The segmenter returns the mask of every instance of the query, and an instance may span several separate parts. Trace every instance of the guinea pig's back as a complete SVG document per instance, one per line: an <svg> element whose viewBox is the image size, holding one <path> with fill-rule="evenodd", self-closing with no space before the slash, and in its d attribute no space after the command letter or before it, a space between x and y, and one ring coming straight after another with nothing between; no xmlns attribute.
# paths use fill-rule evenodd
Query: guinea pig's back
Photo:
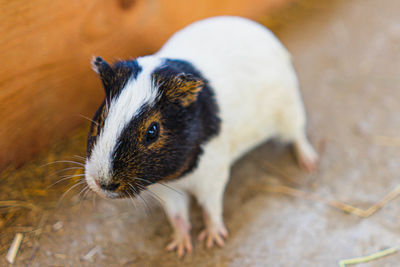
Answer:
<svg viewBox="0 0 400 267"><path fill-rule="evenodd" d="M206 19L196 22L184 28L176 33L170 38L156 55L163 57L187 60L197 68L210 83L215 92L220 111L220 115L223 122L221 136L226 139L231 138L233 158L235 158L276 133L275 117L284 106L302 111L303 107L297 103L299 98L297 78L291 63L290 55L273 33L263 26L250 20L238 17L223 16Z"/></svg>
<svg viewBox="0 0 400 267"><path fill-rule="evenodd" d="M253 21L241 17L225 16L219 16L206 19L193 23L175 33L164 45L156 55L169 58L184 59L189 61L195 66L214 83L220 80L227 83L231 80L249 80L256 77L259 73L264 79L276 77L279 72L283 69L287 69L288 62L290 62L290 55L285 48L271 31L265 27ZM230 80L226 79L227 75L231 75Z"/></svg>

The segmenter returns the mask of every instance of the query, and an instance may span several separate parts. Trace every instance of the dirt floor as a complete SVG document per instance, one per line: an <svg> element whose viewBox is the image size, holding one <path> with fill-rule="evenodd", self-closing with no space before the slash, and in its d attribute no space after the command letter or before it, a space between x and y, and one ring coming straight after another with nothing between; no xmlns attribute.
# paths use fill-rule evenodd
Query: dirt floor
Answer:
<svg viewBox="0 0 400 267"><path fill-rule="evenodd" d="M346 213L336 207L341 203L327 201L338 200L362 209L372 206L400 184L400 104L400 2L396 0L362 0L332 1L328 4L315 0L297 3L288 11L259 20L271 26L291 52L298 73L309 120L308 131L311 140L321 155L320 170L311 176L299 170L289 147L271 142L260 147L237 162L233 167L231 180L225 195L225 220L231 235L225 248L207 251L201 243L195 243L194 253L179 261L174 253L166 253L164 249L170 238L171 230L161 208L149 203L152 207L148 210L143 203L126 201L105 201L90 194L79 194L82 186L72 190L59 204L60 194L73 184L63 181L47 190L48 186L66 174L80 173L80 170L70 169L50 177L49 174L73 165L54 164L43 166L44 163L64 159L71 160L74 154L85 155L85 130L80 130L71 139L58 144L48 153L18 171L14 171L11 167L1 175L0 204L0 266L7 266L5 255L15 233L24 232L24 241L15 262L17 266L172 266L180 265L195 266L338 266L339 260L362 256L400 245L400 199L391 200L367 219L352 213ZM400 266L400 253L396 253L361 266ZM202 226L200 209L193 204L191 218L193 225L192 234L195 239ZM13 203L4 201L13 199L24 201ZM274 192L282 189L286 194ZM298 191L287 191L289 187Z"/></svg>

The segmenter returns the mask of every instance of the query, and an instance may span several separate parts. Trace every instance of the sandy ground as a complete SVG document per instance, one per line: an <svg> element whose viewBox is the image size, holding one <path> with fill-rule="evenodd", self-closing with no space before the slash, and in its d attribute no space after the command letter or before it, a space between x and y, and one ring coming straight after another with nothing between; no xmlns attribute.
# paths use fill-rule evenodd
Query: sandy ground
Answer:
<svg viewBox="0 0 400 267"><path fill-rule="evenodd" d="M307 192L311 192L330 200L340 200L361 208L367 208L379 200L392 189L399 185L400 161L400 104L400 2L396 0L349 0L327 5L316 2L305 11L295 16L289 15L287 23L275 25L274 30L293 55L294 63L298 73L309 120L308 132L312 142L321 155L320 171L312 175L304 174L297 166L290 147L274 143L267 143L244 157L234 165L231 179L225 195L225 220L230 233L230 237L225 248L208 251L196 241L193 253L178 261L175 254L165 252L164 248L170 239L171 230L161 208L155 206L148 210L138 201L136 210L130 201L107 201L98 199L93 204L91 196L80 204L59 208L54 213L39 241L40 245L34 258L30 261L31 249L21 249L16 265L49 266L175 266L179 265L196 266L338 266L338 260L366 255L390 247L400 245L400 199L394 200L369 218L363 218L337 210L320 202L273 193L260 191L261 185L285 185ZM361 266L400 266L400 253L398 253ZM202 226L200 209L193 203L191 218L193 223L192 236L196 237ZM1 267L6 264L3 256L0 260ZM279 175L275 168L289 177ZM55 228L50 225L59 221Z"/></svg>

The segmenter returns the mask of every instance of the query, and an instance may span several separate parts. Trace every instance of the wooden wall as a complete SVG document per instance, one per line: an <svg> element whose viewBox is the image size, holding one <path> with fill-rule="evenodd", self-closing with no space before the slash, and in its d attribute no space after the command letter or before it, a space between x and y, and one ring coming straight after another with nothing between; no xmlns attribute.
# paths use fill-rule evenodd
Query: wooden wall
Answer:
<svg viewBox="0 0 400 267"><path fill-rule="evenodd" d="M255 18L291 0L102 0L37 0L33 1L11 0L0 0L0 170L10 164L19 165L53 142L67 136L72 130L84 122L82 115L90 117L103 97L103 91L100 83L90 67L90 58L94 55L100 55L110 62L114 59L134 57L154 52L162 45L172 33L193 21L206 17L225 14L238 15Z"/></svg>

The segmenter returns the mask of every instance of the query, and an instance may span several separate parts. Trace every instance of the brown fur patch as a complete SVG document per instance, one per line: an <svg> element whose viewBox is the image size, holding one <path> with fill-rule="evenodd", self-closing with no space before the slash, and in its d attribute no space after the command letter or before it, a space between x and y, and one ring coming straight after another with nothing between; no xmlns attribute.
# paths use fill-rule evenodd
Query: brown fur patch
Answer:
<svg viewBox="0 0 400 267"><path fill-rule="evenodd" d="M105 104L102 108L100 115L97 121L94 121L97 123L93 123L91 126L90 133L89 135L93 137L94 137L98 136L100 129L102 129L103 128L105 119L107 114L107 109Z"/></svg>
<svg viewBox="0 0 400 267"><path fill-rule="evenodd" d="M161 79L156 76L155 79L157 81L165 86L166 86L166 96L173 101L179 101L185 107L186 107L193 103L197 98L198 93L201 91L204 85L204 82L189 75L184 74L180 74L166 81Z"/></svg>

